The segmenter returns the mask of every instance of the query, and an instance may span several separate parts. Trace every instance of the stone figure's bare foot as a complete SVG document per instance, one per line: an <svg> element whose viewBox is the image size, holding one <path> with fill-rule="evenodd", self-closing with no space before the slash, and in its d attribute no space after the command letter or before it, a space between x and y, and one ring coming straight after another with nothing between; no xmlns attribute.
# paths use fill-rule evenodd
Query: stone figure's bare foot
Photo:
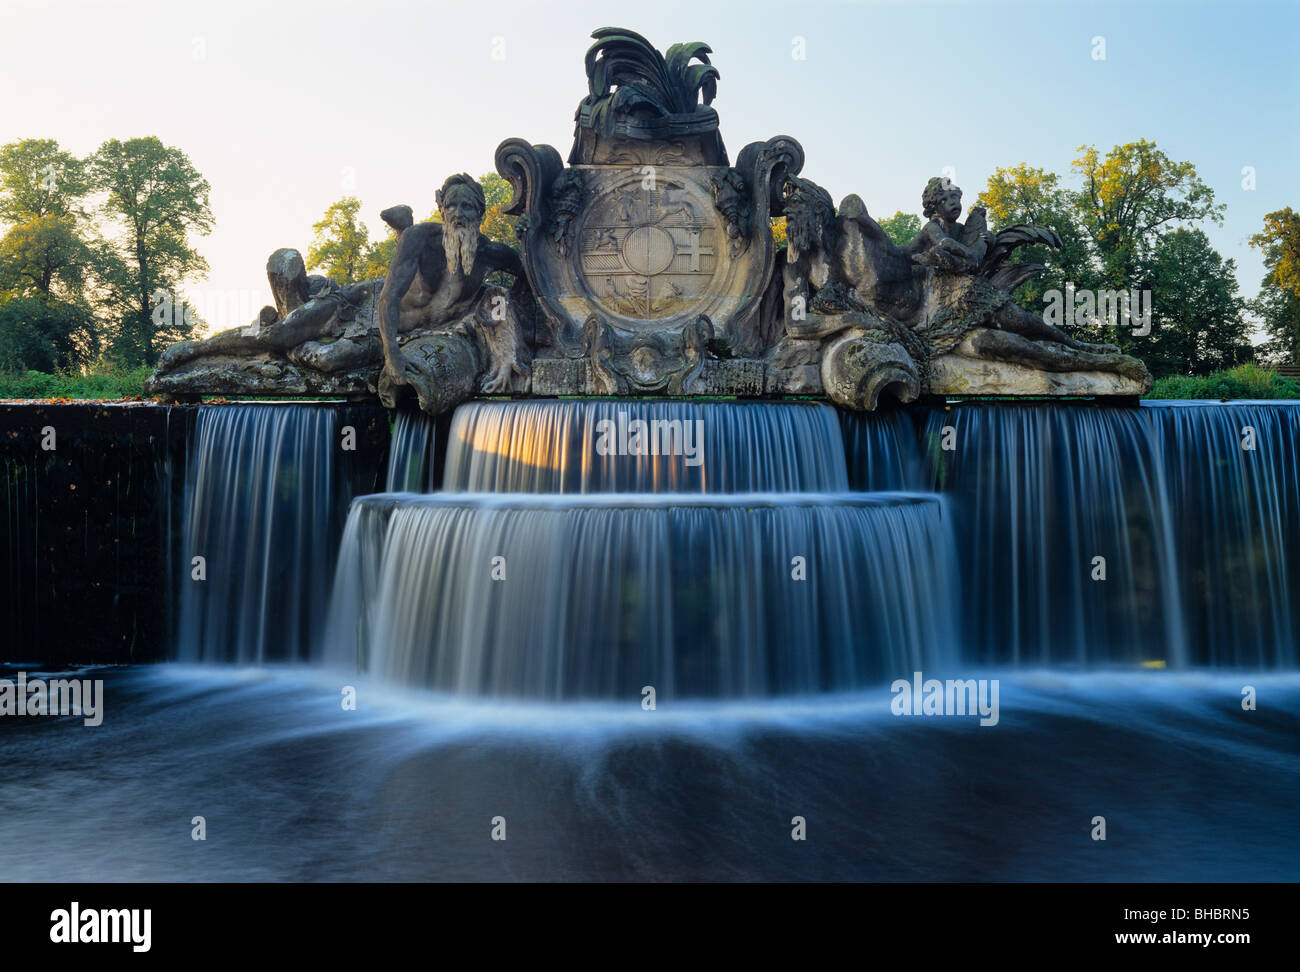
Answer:
<svg viewBox="0 0 1300 972"><path fill-rule="evenodd" d="M505 363L500 367L487 375L482 382L482 391L487 394L500 394L508 391L511 377L511 369L509 363Z"/></svg>

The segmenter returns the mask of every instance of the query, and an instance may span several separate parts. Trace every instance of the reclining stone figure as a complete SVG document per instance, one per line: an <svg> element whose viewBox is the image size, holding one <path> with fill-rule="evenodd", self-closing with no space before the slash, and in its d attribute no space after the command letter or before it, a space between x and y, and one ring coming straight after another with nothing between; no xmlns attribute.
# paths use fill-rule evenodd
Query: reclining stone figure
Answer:
<svg viewBox="0 0 1300 972"><path fill-rule="evenodd" d="M894 244L855 194L844 199L836 216L827 193L807 179L792 178L786 186L788 249L784 273L784 323L787 336L774 359L779 364L800 352L809 361L819 360L812 347L819 346L823 389L834 399L855 408L873 408L885 389L905 402L931 389L931 361L944 354L1050 372L1110 373L1137 390L1149 387L1150 378L1143 364L1113 346L1084 343L1016 305L1010 292L1042 267L1004 264L1013 249L1027 243L1060 244L1055 232L1038 227L1014 226L993 235L987 231L983 209L975 208L964 226L961 222L961 190L937 176L928 182L922 198L927 224L905 247Z"/></svg>
<svg viewBox="0 0 1300 972"><path fill-rule="evenodd" d="M283 390L292 393L377 393L391 408L402 386L412 386L424 409L437 414L477 391L491 394L523 390L529 377L529 349L524 330L530 298L519 257L510 247L491 241L478 231L486 206L482 189L472 177L462 174L450 177L436 195L443 223L412 224L410 207L396 206L381 214L399 236L389 275L347 286L307 273L300 254L292 249L277 250L267 262L268 277L276 305L265 308L251 326L223 331L204 341L179 342L166 350L147 390L183 395L200 370L205 387L241 395ZM513 289L485 285L486 276L496 269L516 275Z"/></svg>

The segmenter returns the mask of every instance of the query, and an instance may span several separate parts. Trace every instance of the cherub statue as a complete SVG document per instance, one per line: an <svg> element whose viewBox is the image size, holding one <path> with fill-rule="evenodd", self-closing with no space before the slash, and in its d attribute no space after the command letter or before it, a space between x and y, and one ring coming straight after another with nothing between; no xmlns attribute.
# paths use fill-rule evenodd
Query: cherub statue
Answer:
<svg viewBox="0 0 1300 972"><path fill-rule="evenodd" d="M928 220L919 233L901 249L916 263L952 272L975 273L995 239L987 230L984 209L975 207L967 224L963 225L959 220L962 211L961 190L946 178L933 177L929 180L922 195L923 214Z"/></svg>
<svg viewBox="0 0 1300 972"><path fill-rule="evenodd" d="M790 177L783 188L783 207L786 218L787 247L780 265L780 295L781 335L768 354L769 367L779 386L798 391L816 391L819 386L836 401L851 407L873 409L883 391L909 402L923 390L919 358L924 358L924 344L904 325L870 307L854 293L840 267L838 256L840 240L833 201L825 189L808 179ZM853 358L855 374L850 377L835 363L843 353Z"/></svg>

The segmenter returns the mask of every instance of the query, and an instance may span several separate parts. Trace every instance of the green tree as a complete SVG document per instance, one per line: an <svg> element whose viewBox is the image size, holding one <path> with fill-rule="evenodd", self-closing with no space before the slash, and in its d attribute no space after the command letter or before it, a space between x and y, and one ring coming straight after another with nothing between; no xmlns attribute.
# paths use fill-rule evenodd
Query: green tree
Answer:
<svg viewBox="0 0 1300 972"><path fill-rule="evenodd" d="M1068 282L1081 289L1097 289L1101 282L1094 268L1088 235L1079 223L1074 195L1061 185L1057 174L1023 164L995 169L976 204L986 208L991 230L996 231L1021 223L1054 229L1062 239L1062 247L1033 246L1017 249L1007 261L1013 264L1039 264L1045 268L1041 274L1026 281L1016 291L1016 301L1026 310L1042 314L1045 304L1044 295L1051 290L1063 293Z"/></svg>
<svg viewBox="0 0 1300 972"><path fill-rule="evenodd" d="M194 320L182 313L160 313L160 295L170 295L174 306L180 306L179 292L183 282L207 275L207 261L189 244L190 233L207 234L214 222L209 203L209 185L184 153L152 136L122 141L112 139L102 144L90 159L91 187L105 195L100 214L116 231L104 273L106 297L119 316L111 351L122 363L155 365L161 350L171 342L191 336Z"/></svg>
<svg viewBox="0 0 1300 972"><path fill-rule="evenodd" d="M9 372L41 371L52 372L89 365L99 349L93 309L85 303L59 300L42 295L13 296L0 301L0 371Z"/></svg>
<svg viewBox="0 0 1300 972"><path fill-rule="evenodd" d="M102 257L102 242L95 237L82 203L90 188L84 164L49 139L28 139L0 146L0 219L12 224L0 239L0 298L4 303L0 355L0 369L57 369L76 368L90 362L99 350L99 337L89 289Z"/></svg>
<svg viewBox="0 0 1300 972"><path fill-rule="evenodd" d="M90 272L99 258L80 233L72 217L48 213L11 227L0 240L0 290L18 293L37 292L47 297L61 295L71 299L83 298Z"/></svg>
<svg viewBox="0 0 1300 972"><path fill-rule="evenodd" d="M397 236L395 231L390 231L389 235L369 248L365 255L360 272L359 279L364 280L375 279L385 276L388 272L396 248Z"/></svg>
<svg viewBox="0 0 1300 972"><path fill-rule="evenodd" d="M1290 362L1300 362L1300 214L1288 207L1265 215L1263 229L1249 240L1251 246L1262 251L1267 272L1262 282L1259 294L1250 304L1250 310L1260 319L1263 329L1271 337L1265 348L1271 355Z"/></svg>
<svg viewBox="0 0 1300 972"><path fill-rule="evenodd" d="M880 221L879 224L891 241L898 246L903 246L910 242L920 231L922 227L922 222L919 215L897 211L893 215Z"/></svg>
<svg viewBox="0 0 1300 972"><path fill-rule="evenodd" d="M788 235L786 217L783 216L779 217L770 217L770 224L775 246L778 251L788 246Z"/></svg>
<svg viewBox="0 0 1300 972"><path fill-rule="evenodd" d="M59 147L57 141L50 139L26 139L0 146L0 222L18 225L39 217L77 215L80 211L80 204L90 189L84 163Z"/></svg>
<svg viewBox="0 0 1300 972"><path fill-rule="evenodd" d="M1264 229L1250 238L1250 245L1263 251L1265 263L1276 286L1300 295L1300 215L1287 207L1264 216Z"/></svg>
<svg viewBox="0 0 1300 972"><path fill-rule="evenodd" d="M511 201L513 191L508 181L496 173L487 173L480 176L478 180L485 193L487 208L481 229L483 234L494 241L519 249L520 245L516 233L518 217L507 215L504 211Z"/></svg>
<svg viewBox="0 0 1300 972"><path fill-rule="evenodd" d="M1155 373L1203 371L1214 360L1230 365L1250 355L1244 347L1243 303L1237 295L1232 261L1224 261L1203 235L1179 235L1178 226L1207 220L1221 224L1224 209L1190 163L1173 161L1148 140L1114 146L1104 157L1093 147L1081 146L1072 167L1081 180L1080 189L1065 188L1056 174L1024 164L996 170L976 202L987 209L992 230L1023 222L1055 229L1062 238L1062 248L1028 247L1015 251L1010 262L1044 264L1044 273L1023 283L1014 296L1022 307L1041 314L1048 291L1066 292L1067 283L1084 292L1152 290L1156 319L1151 335L1133 336L1132 328L1099 320L1079 326L1075 332L1089 339L1114 343L1148 361ZM1175 262L1180 255L1206 274L1201 294ZM1194 305L1200 298L1211 302L1202 308Z"/></svg>
<svg viewBox="0 0 1300 972"><path fill-rule="evenodd" d="M1300 295L1270 283L1271 277L1265 277L1264 283L1256 297L1248 303L1248 309L1260 323L1261 328L1268 337L1262 348L1267 360L1293 364L1300 363Z"/></svg>
<svg viewBox="0 0 1300 972"><path fill-rule="evenodd" d="M1151 333L1142 342L1142 356L1155 378L1176 374L1204 375L1247 362L1253 355L1233 260L1224 258L1214 249L1205 233L1198 229L1179 228L1159 236L1147 265L1144 286L1152 295Z"/></svg>
<svg viewBox="0 0 1300 972"><path fill-rule="evenodd" d="M308 253L306 265L308 269L321 269L329 279L342 286L353 284L366 278L362 271L371 250L368 227L359 218L361 203L356 196L345 196L328 207L322 219L313 224L314 238Z"/></svg>
<svg viewBox="0 0 1300 972"><path fill-rule="evenodd" d="M1173 223L1191 223L1203 220L1222 223L1223 204L1214 204L1213 190L1200 179L1192 162L1174 162L1147 139L1116 146L1102 158L1095 146L1079 146L1079 156L1072 164L1083 180L1082 189L1073 196L1081 225L1091 239L1103 281L1111 288L1122 289L1132 287L1144 261L1150 256L1161 233Z"/></svg>

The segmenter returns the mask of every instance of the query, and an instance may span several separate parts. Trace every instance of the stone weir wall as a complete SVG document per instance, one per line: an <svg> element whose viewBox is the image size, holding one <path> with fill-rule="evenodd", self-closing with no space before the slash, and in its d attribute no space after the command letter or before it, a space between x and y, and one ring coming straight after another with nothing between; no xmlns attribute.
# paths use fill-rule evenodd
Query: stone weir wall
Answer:
<svg viewBox="0 0 1300 972"><path fill-rule="evenodd" d="M0 403L0 664L140 663L167 658L172 636L174 594L185 566L178 555L189 448L199 411L207 406L82 403ZM390 434L389 415L378 405L292 403L274 407L339 409L340 425L352 425L357 431L355 451L341 452L336 468L349 495L383 488Z"/></svg>

